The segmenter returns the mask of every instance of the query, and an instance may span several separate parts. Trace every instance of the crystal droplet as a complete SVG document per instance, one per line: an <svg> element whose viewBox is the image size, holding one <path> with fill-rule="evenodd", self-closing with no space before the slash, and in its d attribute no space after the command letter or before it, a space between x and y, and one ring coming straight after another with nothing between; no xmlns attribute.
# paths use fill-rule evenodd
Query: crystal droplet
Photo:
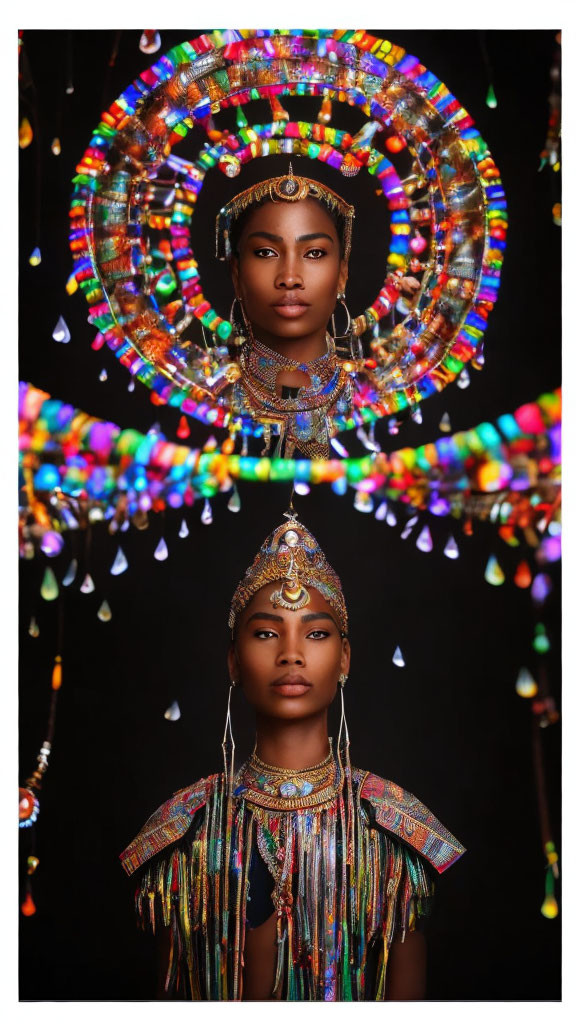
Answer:
<svg viewBox="0 0 576 1024"><path fill-rule="evenodd" d="M80 587L80 591L85 594L91 594L95 589L95 585L91 576L89 573L87 573Z"/></svg>
<svg viewBox="0 0 576 1024"><path fill-rule="evenodd" d="M189 529L187 523L185 519L183 519L179 531L179 538L185 539L189 534Z"/></svg>
<svg viewBox="0 0 576 1024"><path fill-rule="evenodd" d="M60 583L65 587L70 587L71 583L74 583L78 569L78 563L74 557L71 562L66 571L65 579Z"/></svg>
<svg viewBox="0 0 576 1024"><path fill-rule="evenodd" d="M163 561L167 559L168 555L168 549L165 541L163 537L159 541L154 553L154 557L159 561Z"/></svg>
<svg viewBox="0 0 576 1024"><path fill-rule="evenodd" d="M348 485L347 480L345 475L343 475L338 477L332 482L331 487L332 491L339 496L343 496L347 493Z"/></svg>
<svg viewBox="0 0 576 1024"><path fill-rule="evenodd" d="M28 631L30 636L34 638L38 637L40 632L39 627L34 616L32 616L29 626Z"/></svg>
<svg viewBox="0 0 576 1024"><path fill-rule="evenodd" d="M61 154L61 143L59 137L54 137L51 144L51 150L53 155L58 156Z"/></svg>
<svg viewBox="0 0 576 1024"><path fill-rule="evenodd" d="M427 525L425 525L417 538L416 545L419 550L423 552L430 552L433 548L433 540L429 529Z"/></svg>
<svg viewBox="0 0 576 1024"><path fill-rule="evenodd" d="M492 84L490 84L488 90L486 97L486 105L491 109L495 109L497 106L497 100L494 88Z"/></svg>
<svg viewBox="0 0 576 1024"><path fill-rule="evenodd" d="M56 578L52 569L50 567L46 568L42 583L40 593L44 600L48 601L55 600L58 596L59 590Z"/></svg>
<svg viewBox="0 0 576 1024"><path fill-rule="evenodd" d="M201 515L201 522L205 525L211 525L213 521L213 517L210 502L208 499L205 499L204 506Z"/></svg>
<svg viewBox="0 0 576 1024"><path fill-rule="evenodd" d="M294 486L295 493L296 493L302 496L307 496L310 492L310 486L304 481L295 481Z"/></svg>
<svg viewBox="0 0 576 1024"><path fill-rule="evenodd" d="M241 508L241 501L240 496L238 490L236 486L234 486L231 496L227 504L228 509L232 512L239 512Z"/></svg>
<svg viewBox="0 0 576 1024"><path fill-rule="evenodd" d="M444 548L444 555L451 559L457 559L459 556L459 550L456 542L453 536L450 536Z"/></svg>
<svg viewBox="0 0 576 1024"><path fill-rule="evenodd" d="M374 504L372 497L369 493L359 490L357 490L354 499L354 508L360 512L367 513L373 512Z"/></svg>
<svg viewBox="0 0 576 1024"><path fill-rule="evenodd" d="M127 517L122 523L120 526L120 532L125 532L129 530L130 526L130 521Z"/></svg>
<svg viewBox="0 0 576 1024"><path fill-rule="evenodd" d="M526 668L521 668L519 672L515 685L515 689L518 695L525 698L532 698L537 694L538 690L537 684L529 670Z"/></svg>
<svg viewBox="0 0 576 1024"><path fill-rule="evenodd" d="M531 597L535 604L544 604L552 589L552 580L547 574L539 573L534 578L531 589Z"/></svg>
<svg viewBox="0 0 576 1024"><path fill-rule="evenodd" d="M110 573L115 576L119 575L125 571L128 567L128 562L124 553L121 547L119 546L113 563L110 570Z"/></svg>
<svg viewBox="0 0 576 1024"><path fill-rule="evenodd" d="M29 258L29 264L34 267L39 265L41 262L41 251L39 247L35 247L32 252Z"/></svg>
<svg viewBox="0 0 576 1024"><path fill-rule="evenodd" d="M164 717L168 720L173 721L179 720L181 716L181 711L178 702L174 701L166 710L164 713Z"/></svg>
<svg viewBox="0 0 576 1024"><path fill-rule="evenodd" d="M451 427L451 423L450 418L448 412L445 412L442 417L439 424L439 428L444 432L450 432L452 428Z"/></svg>
<svg viewBox="0 0 576 1024"><path fill-rule="evenodd" d="M128 393L129 392L133 392L135 388L135 382L132 378L132 380L130 380L127 386Z"/></svg>
<svg viewBox="0 0 576 1024"><path fill-rule="evenodd" d="M33 139L33 131L29 120L27 117L23 117L20 123L19 132L19 147L23 149L27 148L31 143Z"/></svg>
<svg viewBox="0 0 576 1024"><path fill-rule="evenodd" d="M190 428L186 416L182 415L180 418L178 427L176 433L177 437L183 440L187 439L190 435Z"/></svg>
<svg viewBox="0 0 576 1024"><path fill-rule="evenodd" d="M466 389L470 384L470 377L469 372L465 366L458 377L456 382L458 387L462 389Z"/></svg>
<svg viewBox="0 0 576 1024"><path fill-rule="evenodd" d="M36 907L33 900L32 896L30 892L28 892L21 906L21 911L24 916L28 917L33 916L36 912Z"/></svg>
<svg viewBox="0 0 576 1024"><path fill-rule="evenodd" d="M104 382L108 380L108 375L106 369L102 369L102 370L99 375L99 378L100 382Z"/></svg>
<svg viewBox="0 0 576 1024"><path fill-rule="evenodd" d="M532 578L530 567L526 561L521 561L518 566L514 577L514 581L517 586L522 589L526 589L531 586Z"/></svg>
<svg viewBox="0 0 576 1024"><path fill-rule="evenodd" d="M394 652L392 660L393 664L399 667L405 667L405 661L401 650L399 646L397 646Z"/></svg>
<svg viewBox="0 0 576 1024"><path fill-rule="evenodd" d="M541 623L537 623L535 627L535 634L532 646L535 651L540 654L544 654L548 652L550 648L550 642L546 632L545 626Z"/></svg>
<svg viewBox="0 0 576 1024"><path fill-rule="evenodd" d="M148 55L157 52L161 45L161 39L160 32L156 30L144 30L140 38L139 45L140 51Z"/></svg>
<svg viewBox="0 0 576 1024"><path fill-rule="evenodd" d="M397 525L397 519L395 514L392 509L389 509L386 515L386 522L388 526L393 527Z"/></svg>
<svg viewBox="0 0 576 1024"><path fill-rule="evenodd" d="M61 656L56 656L52 674L52 678L51 685L53 690L60 690L62 683L62 660Z"/></svg>
<svg viewBox="0 0 576 1024"><path fill-rule="evenodd" d="M379 521L383 521L386 519L387 509L387 502L383 501L376 510L375 514L375 518Z"/></svg>
<svg viewBox="0 0 576 1024"><path fill-rule="evenodd" d="M73 295L77 291L78 287L78 283L74 272L72 272L69 277L66 284L66 291L68 295Z"/></svg>
<svg viewBox="0 0 576 1024"><path fill-rule="evenodd" d="M98 610L97 615L98 619L103 622L107 622L111 620L112 614L110 607L107 601L103 600L102 604Z"/></svg>
<svg viewBox="0 0 576 1024"><path fill-rule="evenodd" d="M546 895L541 907L541 914L548 919L553 919L557 917L559 911L557 901L553 895Z"/></svg>
<svg viewBox="0 0 576 1024"><path fill-rule="evenodd" d="M36 870L40 862L38 858L34 855L30 855L27 859L27 874L32 875Z"/></svg>
<svg viewBox="0 0 576 1024"><path fill-rule="evenodd" d="M52 333L52 337L56 342L63 343L67 343L70 341L71 337L69 329L63 317L60 316Z"/></svg>
<svg viewBox="0 0 576 1024"><path fill-rule="evenodd" d="M411 418L416 425L421 425L423 420L422 408L418 405L411 407L410 414Z"/></svg>
<svg viewBox="0 0 576 1024"><path fill-rule="evenodd" d="M505 576L495 556L491 555L488 561L485 572L484 577L487 582L494 586L498 586L504 583L505 580Z"/></svg>

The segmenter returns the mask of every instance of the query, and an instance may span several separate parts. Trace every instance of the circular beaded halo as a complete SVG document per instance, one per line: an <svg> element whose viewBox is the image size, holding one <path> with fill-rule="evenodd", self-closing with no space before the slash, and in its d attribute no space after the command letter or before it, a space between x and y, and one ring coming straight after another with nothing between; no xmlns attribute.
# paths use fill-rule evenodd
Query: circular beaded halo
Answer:
<svg viewBox="0 0 576 1024"><path fill-rule="evenodd" d="M354 333L362 338L364 358L348 365L357 382L353 408L347 416L334 417L338 429L347 429L417 404L452 381L470 359L480 362L488 316L497 298L507 226L506 202L499 172L471 118L445 86L413 56L393 44L359 30L232 30L210 32L173 48L136 79L103 116L77 169L70 211L74 275L90 306L89 319L99 330L92 347L107 344L132 374L147 385L156 404L171 404L209 425L234 428L234 418L225 389L238 370L228 347L234 330L205 297L191 242L192 215L207 174L213 167L234 178L251 159L280 154L317 159L350 178L363 170L372 175L388 206L391 232L386 279L374 301L354 319ZM279 97L317 96L322 100L317 122L292 121ZM419 274L420 288L399 324L387 322L400 297L397 274ZM330 125L334 106L353 104L368 120L354 136ZM195 126L203 129L207 138L194 161L177 156L173 147ZM270 123L249 125L243 107L256 99L267 99L273 112ZM236 107L238 131L219 131L213 117L225 107ZM187 327L199 320L212 340L205 350L186 337ZM241 422L242 433L261 433L260 425Z"/></svg>

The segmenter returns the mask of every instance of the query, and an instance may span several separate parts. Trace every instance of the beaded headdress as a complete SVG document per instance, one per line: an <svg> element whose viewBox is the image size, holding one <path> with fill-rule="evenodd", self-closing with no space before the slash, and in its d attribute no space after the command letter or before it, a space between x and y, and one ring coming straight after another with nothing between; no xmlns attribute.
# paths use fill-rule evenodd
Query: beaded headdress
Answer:
<svg viewBox="0 0 576 1024"><path fill-rule="evenodd" d="M336 211L343 219L343 259L348 261L351 245L352 222L355 214L354 208L327 186L313 179L294 175L290 163L289 174L264 180L255 184L237 195L220 210L216 220L216 256L221 260L229 260L232 255L230 236L231 227L241 214L251 206L265 198L269 198L273 202L296 202L310 196L317 199L332 211Z"/></svg>
<svg viewBox="0 0 576 1024"><path fill-rule="evenodd" d="M268 583L277 582L282 584L271 596L271 604L292 610L297 610L307 605L311 599L306 586L316 588L334 610L343 633L347 634L348 624L347 610L340 580L326 558L313 535L298 521L294 511L285 512L286 520L268 536L236 589L232 601L228 625L233 629L237 617L257 591Z"/></svg>

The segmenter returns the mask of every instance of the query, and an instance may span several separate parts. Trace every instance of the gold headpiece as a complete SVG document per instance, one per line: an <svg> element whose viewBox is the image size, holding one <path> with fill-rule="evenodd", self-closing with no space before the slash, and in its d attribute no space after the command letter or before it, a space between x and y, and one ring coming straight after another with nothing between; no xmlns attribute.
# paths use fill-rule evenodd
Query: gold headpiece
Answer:
<svg viewBox="0 0 576 1024"><path fill-rule="evenodd" d="M347 633L348 621L344 596L339 578L327 561L315 538L297 519L296 514L291 510L284 514L287 521L274 530L267 538L236 589L232 601L229 622L230 629L234 628L236 618L256 592L268 583L279 581L283 585L273 592L270 599L272 604L296 611L309 603L310 596L305 586L314 586L334 610L343 633Z"/></svg>
<svg viewBox="0 0 576 1024"><path fill-rule="evenodd" d="M343 259L348 260L350 254L352 226L354 215L354 207L349 204L330 188L319 182L308 178L294 175L290 164L288 174L259 182L235 196L219 213L216 220L216 256L221 260L229 260L232 255L230 240L230 230L233 223L248 207L265 198L275 202L281 201L294 202L304 199L309 195L319 200L332 211L336 211L343 217Z"/></svg>

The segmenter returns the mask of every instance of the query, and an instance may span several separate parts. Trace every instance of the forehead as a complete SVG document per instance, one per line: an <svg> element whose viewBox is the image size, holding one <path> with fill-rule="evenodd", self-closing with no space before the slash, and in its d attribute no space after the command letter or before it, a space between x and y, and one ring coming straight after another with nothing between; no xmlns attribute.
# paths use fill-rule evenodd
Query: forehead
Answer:
<svg viewBox="0 0 576 1024"><path fill-rule="evenodd" d="M259 230L270 231L284 236L306 234L316 231L327 233L336 239L336 227L327 210L315 199L308 197L293 203L280 201L274 202L270 201L252 211L246 220L242 234Z"/></svg>
<svg viewBox="0 0 576 1024"><path fill-rule="evenodd" d="M304 615L312 613L323 613L329 615L337 622L337 616L334 610L317 589L311 586L306 587L310 597L309 603L301 609L294 611L279 606L274 607L271 601L271 596L273 592L281 587L282 581L267 584L256 592L243 610L239 617L239 625L244 623L256 612L272 613L281 617L289 622L301 619Z"/></svg>

